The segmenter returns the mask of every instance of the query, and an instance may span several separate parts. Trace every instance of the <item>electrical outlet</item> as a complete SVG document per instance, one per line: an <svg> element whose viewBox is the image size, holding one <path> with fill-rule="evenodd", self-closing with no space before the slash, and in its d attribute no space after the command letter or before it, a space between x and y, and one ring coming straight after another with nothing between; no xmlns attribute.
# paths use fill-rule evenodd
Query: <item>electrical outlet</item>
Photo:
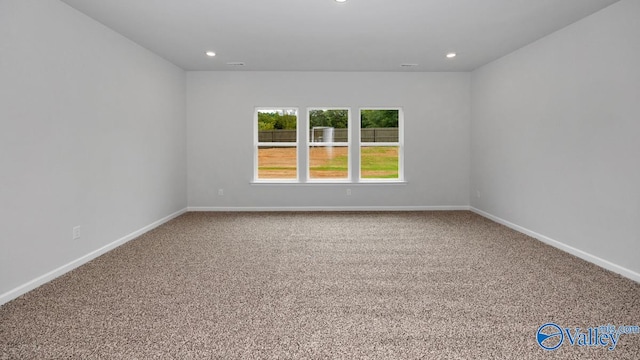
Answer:
<svg viewBox="0 0 640 360"><path fill-rule="evenodd" d="M81 235L80 234L81 227L79 226L75 226L77 227L73 227L72 234L73 241L74 240L79 239Z"/></svg>
<svg viewBox="0 0 640 360"><path fill-rule="evenodd" d="M477 198L480 198L481 197L481 193L478 189L476 193Z"/></svg>
<svg viewBox="0 0 640 360"><path fill-rule="evenodd" d="M347 196L351 196L352 194L352 193L351 189L346 189L346 194Z"/></svg>
<svg viewBox="0 0 640 360"><path fill-rule="evenodd" d="M219 196L223 196L224 194L224 189L218 189L218 194Z"/></svg>

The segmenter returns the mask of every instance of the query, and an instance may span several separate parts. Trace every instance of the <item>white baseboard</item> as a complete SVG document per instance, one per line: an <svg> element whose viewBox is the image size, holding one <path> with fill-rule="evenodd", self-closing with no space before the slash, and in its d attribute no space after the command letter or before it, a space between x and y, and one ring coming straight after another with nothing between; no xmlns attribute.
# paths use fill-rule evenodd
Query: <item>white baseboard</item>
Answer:
<svg viewBox="0 0 640 360"><path fill-rule="evenodd" d="M181 215L188 210L185 208L152 223L121 238L64 265L34 279L1 295L0 296L0 305L4 304L42 285L80 266L135 238Z"/></svg>
<svg viewBox="0 0 640 360"><path fill-rule="evenodd" d="M20 286L0 295L0 306L56 278L96 258L121 245L189 211L194 212L202 212L207 211L220 212L224 211L235 212L268 211L455 211L468 210L527 235L561 250L640 283L640 274L558 241L473 207L467 206L353 206L349 207L331 206L315 206L311 207L189 207L178 211L152 223L117 240L85 255L71 262L38 277Z"/></svg>
<svg viewBox="0 0 640 360"><path fill-rule="evenodd" d="M476 208L470 206L470 210L475 213L524 234L532 237L542 242L582 259L623 276L632 280L640 283L640 273L638 273L608 261L591 254L558 241L518 225Z"/></svg>
<svg viewBox="0 0 640 360"><path fill-rule="evenodd" d="M194 212L272 212L281 211L285 212L304 211L451 211L470 210L469 206L461 205L463 206L305 206L283 207L189 207L187 211Z"/></svg>

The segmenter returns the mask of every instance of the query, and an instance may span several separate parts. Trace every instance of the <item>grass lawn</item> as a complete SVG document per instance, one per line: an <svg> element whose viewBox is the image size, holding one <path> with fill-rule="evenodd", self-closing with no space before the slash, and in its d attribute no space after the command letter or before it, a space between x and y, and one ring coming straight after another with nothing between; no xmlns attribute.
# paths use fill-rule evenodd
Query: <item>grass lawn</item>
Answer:
<svg viewBox="0 0 640 360"><path fill-rule="evenodd" d="M311 147L310 152L310 173L311 179L328 178L334 179L347 178L348 174L348 160L347 147L335 147L331 148L321 147ZM385 178L398 178L398 147L362 147L361 152L361 177L366 179ZM296 148L269 148L259 149L259 165L258 170L259 178L283 178L287 179L296 177Z"/></svg>
<svg viewBox="0 0 640 360"><path fill-rule="evenodd" d="M361 148L361 178L398 178L398 147L393 146L391 147L365 147Z"/></svg>

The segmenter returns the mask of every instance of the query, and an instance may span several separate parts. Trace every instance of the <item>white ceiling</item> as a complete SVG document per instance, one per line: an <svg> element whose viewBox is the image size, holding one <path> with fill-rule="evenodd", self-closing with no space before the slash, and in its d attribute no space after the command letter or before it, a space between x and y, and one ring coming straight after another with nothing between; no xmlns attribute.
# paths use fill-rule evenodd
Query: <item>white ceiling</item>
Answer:
<svg viewBox="0 0 640 360"><path fill-rule="evenodd" d="M73 7L186 70L351 71L469 71L507 54L618 1L618 0L351 0L340 4L332 0L61 0ZM445 59L445 54L451 51L459 53L455 59ZM214 50L218 56L209 58L204 54L206 50ZM243 67L228 66L226 62L245 62ZM400 67L404 63L420 64L412 68Z"/></svg>

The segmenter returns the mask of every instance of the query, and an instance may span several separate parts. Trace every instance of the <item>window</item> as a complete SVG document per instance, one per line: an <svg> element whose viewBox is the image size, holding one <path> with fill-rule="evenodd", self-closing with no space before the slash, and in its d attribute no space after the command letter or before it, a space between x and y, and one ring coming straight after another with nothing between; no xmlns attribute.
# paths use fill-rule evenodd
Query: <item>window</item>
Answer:
<svg viewBox="0 0 640 360"><path fill-rule="evenodd" d="M403 113L401 108L363 108L359 110L360 121L353 123L351 108L339 107L308 108L302 112L302 117L306 119L302 129L298 127L299 110L293 107L266 107L255 109L254 122L254 181L268 183L359 183L404 182L403 165Z"/></svg>
<svg viewBox="0 0 640 360"><path fill-rule="evenodd" d="M298 180L298 143L297 126L298 112L296 108L261 108L256 110L254 124L255 122L255 157L254 178L257 180L271 180L275 179L282 180Z"/></svg>
<svg viewBox="0 0 640 360"><path fill-rule="evenodd" d="M402 127L403 117L400 109L362 109L360 112L360 179L365 180L403 180L402 163Z"/></svg>
<svg viewBox="0 0 640 360"><path fill-rule="evenodd" d="M308 165L308 180L346 180L350 179L349 143L350 135L349 126L350 118L348 109L309 109L308 112Z"/></svg>

